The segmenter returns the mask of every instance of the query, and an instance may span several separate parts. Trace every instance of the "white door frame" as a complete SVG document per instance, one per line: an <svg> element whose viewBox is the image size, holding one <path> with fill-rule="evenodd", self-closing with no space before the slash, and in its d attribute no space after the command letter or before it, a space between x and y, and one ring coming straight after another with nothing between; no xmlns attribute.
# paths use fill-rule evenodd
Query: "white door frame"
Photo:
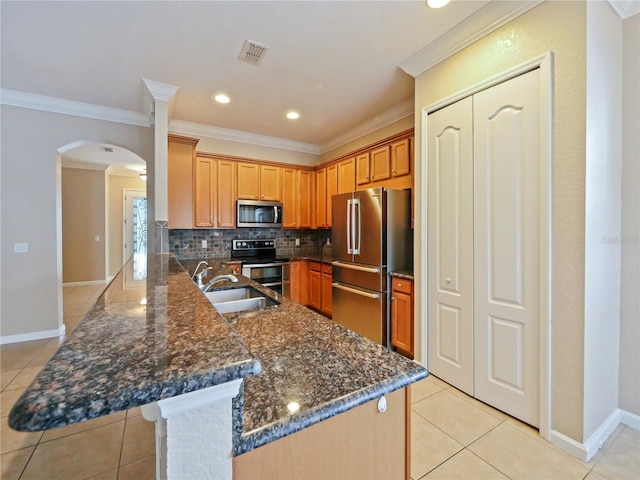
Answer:
<svg viewBox="0 0 640 480"><path fill-rule="evenodd" d="M550 441L551 413L551 324L552 286L552 176L553 88L553 52L547 52L541 55L477 84L421 109L421 158L424 166L421 170L421 212L427 212L428 202L427 188L428 184L428 142L427 131L429 114L469 96L520 75L536 68L540 68L540 209L539 249L540 247L539 286L540 296L539 353L539 433L545 440ZM427 353L427 326L428 318L426 261L419 271L421 288L419 293L422 299L419 315L422 335L421 363L428 368ZM427 221L421 221L422 248L422 258L427 259Z"/></svg>
<svg viewBox="0 0 640 480"><path fill-rule="evenodd" d="M147 191L140 189L132 189L125 188L123 191L123 231L122 244L123 248L122 252L123 258L123 265L128 260L127 251L125 246L127 241L127 235L128 227L127 220L132 217L129 212L127 208L127 200L126 202L127 195L138 196L142 196L147 197Z"/></svg>

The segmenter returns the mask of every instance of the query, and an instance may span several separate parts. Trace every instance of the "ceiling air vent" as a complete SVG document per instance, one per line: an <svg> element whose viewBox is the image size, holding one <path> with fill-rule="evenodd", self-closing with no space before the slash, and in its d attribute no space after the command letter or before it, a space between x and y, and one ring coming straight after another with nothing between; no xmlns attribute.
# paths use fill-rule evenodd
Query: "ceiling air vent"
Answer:
<svg viewBox="0 0 640 480"><path fill-rule="evenodd" d="M243 47L238 58L242 61L255 65L257 65L261 60L268 48L266 46L247 40L245 42Z"/></svg>

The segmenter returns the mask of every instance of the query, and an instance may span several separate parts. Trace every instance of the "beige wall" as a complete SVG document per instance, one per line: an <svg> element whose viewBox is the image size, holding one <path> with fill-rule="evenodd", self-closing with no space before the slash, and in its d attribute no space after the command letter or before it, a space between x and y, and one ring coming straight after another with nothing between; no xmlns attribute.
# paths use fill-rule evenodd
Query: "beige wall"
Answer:
<svg viewBox="0 0 640 480"><path fill-rule="evenodd" d="M1 178L0 193L2 242L0 246L1 306L0 330L2 337L55 331L61 326L61 296L58 260L57 190L59 157L58 151L68 145L80 141L107 142L127 148L149 162L153 160L153 131L147 128L3 105L0 111L0 124L2 140L0 146ZM17 242L29 243L29 251L25 254L14 254L12 245ZM38 302L33 302L33 292L38 292Z"/></svg>
<svg viewBox="0 0 640 480"><path fill-rule="evenodd" d="M619 400L621 409L636 415L640 415L640 294L640 217L640 137L638 133L640 129L640 15L636 15L624 21L623 114L623 153L622 176L622 219L621 246L622 250L620 352L620 379Z"/></svg>
<svg viewBox="0 0 640 480"><path fill-rule="evenodd" d="M553 224L552 375L552 428L578 441L583 439L584 280L585 157L586 63L586 5L582 2L549 1L542 4L422 74L416 78L416 238L415 261L417 301L416 312L421 312L426 290L421 279L426 278L423 227L427 213L422 210L425 187L421 185L422 166L420 137L421 109L548 51L554 52L553 187ZM424 347L417 344L418 353Z"/></svg>
<svg viewBox="0 0 640 480"><path fill-rule="evenodd" d="M325 162L364 147L372 144L378 141L414 127L414 117L410 115L384 127L356 139L322 154L320 158L320 162Z"/></svg>
<svg viewBox="0 0 640 480"><path fill-rule="evenodd" d="M107 175L107 212L108 262L107 277L113 277L119 272L123 265L123 230L124 216L123 193L124 189L142 190L146 191L147 183L138 177Z"/></svg>
<svg viewBox="0 0 640 480"><path fill-rule="evenodd" d="M63 283L105 281L106 241L105 216L105 170L91 170L71 168L62 168L62 226L63 260Z"/></svg>

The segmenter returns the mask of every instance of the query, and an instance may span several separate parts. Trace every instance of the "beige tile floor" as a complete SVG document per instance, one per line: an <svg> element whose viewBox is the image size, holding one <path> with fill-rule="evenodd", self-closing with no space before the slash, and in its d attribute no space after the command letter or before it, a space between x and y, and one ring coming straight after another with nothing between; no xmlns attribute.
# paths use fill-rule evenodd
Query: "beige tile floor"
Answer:
<svg viewBox="0 0 640 480"><path fill-rule="evenodd" d="M567 480L571 479L612 480L640 478L640 432L625 426L619 426L591 462L584 463L546 442L530 427L468 396L431 375L412 387L412 456L411 475L413 479L506 479ZM72 480L76 479L109 480L143 480L155 478L155 456L153 424L142 419L138 408L46 432L22 433L11 430L7 424L7 416L14 402L58 347L58 338L7 345L0 347L1 367L0 417L2 421L0 433L0 479ZM103 290L104 286L64 287L64 320L69 333Z"/></svg>

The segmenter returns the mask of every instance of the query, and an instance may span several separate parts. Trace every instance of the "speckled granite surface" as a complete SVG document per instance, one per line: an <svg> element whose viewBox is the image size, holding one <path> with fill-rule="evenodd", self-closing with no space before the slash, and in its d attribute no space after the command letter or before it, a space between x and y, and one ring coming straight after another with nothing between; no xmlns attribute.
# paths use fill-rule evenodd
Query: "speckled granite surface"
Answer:
<svg viewBox="0 0 640 480"><path fill-rule="evenodd" d="M328 319L241 276L238 284L219 283L221 289L250 284L280 302L279 306L227 316L228 321L217 313L174 259L161 258L154 274L151 270L146 310L138 304L145 289L127 289L124 272L117 277L90 313L79 325L11 411L11 425L22 430L38 430L72 423L240 377L244 377L243 394L234 401L234 455L241 454L424 378L428 373L421 366L350 331ZM213 275L225 271L222 261L215 264ZM197 262L183 261L191 273Z"/></svg>
<svg viewBox="0 0 640 480"><path fill-rule="evenodd" d="M156 260L148 272L149 282L134 279L131 262L117 275L87 315L78 325L19 399L11 411L9 421L10 427L24 431L37 431L70 424L255 374L261 370L261 366L242 340L214 310L172 255L155 255ZM147 305L140 305L144 298Z"/></svg>
<svg viewBox="0 0 640 480"><path fill-rule="evenodd" d="M402 278L410 280L414 279L413 271L405 270L407 271L397 271L391 272L388 274L392 277Z"/></svg>

